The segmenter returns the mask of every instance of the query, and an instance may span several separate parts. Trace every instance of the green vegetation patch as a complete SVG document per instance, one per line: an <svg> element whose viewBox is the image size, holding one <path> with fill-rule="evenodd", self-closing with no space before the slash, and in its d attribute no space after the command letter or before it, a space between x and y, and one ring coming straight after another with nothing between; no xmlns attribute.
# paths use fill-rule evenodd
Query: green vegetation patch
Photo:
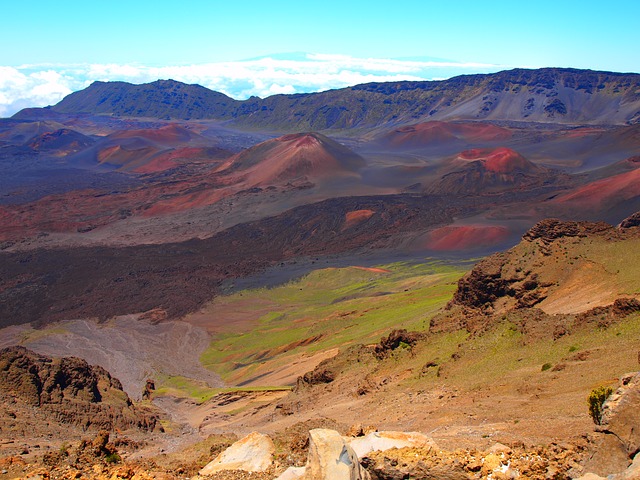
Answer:
<svg viewBox="0 0 640 480"><path fill-rule="evenodd" d="M213 388L207 386L202 382L181 376L168 376L160 375L156 382L157 387L152 396L171 396L181 398L188 398L200 404L205 402L216 395L223 393L248 392L290 391L291 387L287 386L276 386L274 387L268 386L235 387Z"/></svg>
<svg viewBox="0 0 640 480"><path fill-rule="evenodd" d="M369 269L360 267L332 268L317 270L300 279L279 287L248 290L216 299L207 309L220 315L227 313L234 318L233 324L215 336L209 348L201 357L202 364L220 374L225 380L235 383L250 381L266 371L285 366L290 355L304 352L310 354L359 343L375 343L392 329L428 330L430 318L452 297L458 280L465 272L465 268L438 261L421 263L396 263Z"/></svg>

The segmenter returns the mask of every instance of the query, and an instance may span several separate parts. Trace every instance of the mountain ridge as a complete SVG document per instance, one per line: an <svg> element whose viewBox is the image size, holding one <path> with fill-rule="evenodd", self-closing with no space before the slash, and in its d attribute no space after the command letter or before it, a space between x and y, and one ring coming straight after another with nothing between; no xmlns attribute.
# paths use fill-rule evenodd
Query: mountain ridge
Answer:
<svg viewBox="0 0 640 480"><path fill-rule="evenodd" d="M258 127L292 131L339 130L350 128L370 128L435 120L483 120L521 122L605 124L634 124L640 122L640 74L635 74L559 68L532 69L516 69L490 74L463 75L440 81L407 81L363 84L324 92L275 95L264 98L252 97L246 100L236 100L198 85L189 85L173 80L158 80L147 84L135 85L124 82L95 82L85 89L69 95L56 105L42 109L25 109L13 116L22 119L45 116L50 112L66 114L101 114L121 116L190 119L217 119L248 127ZM613 100L616 108L603 108Z"/></svg>

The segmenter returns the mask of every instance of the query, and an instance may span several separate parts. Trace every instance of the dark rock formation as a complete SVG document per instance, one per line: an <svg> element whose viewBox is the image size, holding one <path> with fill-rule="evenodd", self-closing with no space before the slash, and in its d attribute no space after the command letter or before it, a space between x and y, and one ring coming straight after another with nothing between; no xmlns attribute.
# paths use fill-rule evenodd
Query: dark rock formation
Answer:
<svg viewBox="0 0 640 480"><path fill-rule="evenodd" d="M640 227L640 212L636 212L623 220L620 224L620 229L625 229L635 227Z"/></svg>
<svg viewBox="0 0 640 480"><path fill-rule="evenodd" d="M533 241L539 238L544 244L548 244L559 238L566 237L585 237L591 234L600 234L613 231L613 227L605 222L586 222L564 221L556 219L545 219L536 224L523 235L523 240L528 241Z"/></svg>
<svg viewBox="0 0 640 480"><path fill-rule="evenodd" d="M146 312L153 309L164 309L167 318L177 318L196 310L212 297L224 279L245 277L271 265L300 256L313 256L337 254L364 248L371 249L387 248L398 245L397 240L408 232L421 232L433 226L451 222L459 212L479 209L480 202L431 196L397 195L339 197L297 207L274 216L236 225L205 239L194 239L178 243L121 247L74 247L58 249L38 249L30 252L0 253L0 326L33 321L43 323L62 319L94 317L104 319L133 312ZM366 221L344 228L347 214L358 210L370 210L376 213Z"/></svg>
<svg viewBox="0 0 640 480"><path fill-rule="evenodd" d="M458 305L484 310L491 309L498 298L511 297L514 308L531 308L543 301L548 295L548 288L553 284L547 281L542 281L539 274L528 266L515 268L509 264L514 260L513 250L492 255L479 262L470 272L459 280L457 290L449 306ZM551 255L554 242L567 237L605 236L615 238L620 236L615 228L605 222L585 222L563 221L556 219L546 219L537 223L523 235L522 241L534 244L536 252L544 257Z"/></svg>
<svg viewBox="0 0 640 480"><path fill-rule="evenodd" d="M310 386L329 383L333 382L335 378L335 374L331 369L327 368L327 361L323 361L313 370L304 374L303 376L298 377L294 388L294 392Z"/></svg>
<svg viewBox="0 0 640 480"><path fill-rule="evenodd" d="M122 387L120 381L112 377L104 368L89 365L86 361L75 357L51 358L37 354L23 347L16 346L0 350L0 391L5 395L46 412L48 418L64 424L71 424L86 429L102 429L129 428L133 427L144 430L153 430L158 420L157 416L142 411L134 406Z"/></svg>
<svg viewBox="0 0 640 480"><path fill-rule="evenodd" d="M466 275L460 279L452 303L475 308L481 308L493 302L498 298L506 295L509 289L509 281L502 277L502 270L506 257L504 253L497 253L481 261Z"/></svg>
<svg viewBox="0 0 640 480"><path fill-rule="evenodd" d="M398 330L394 330L386 337L381 338L380 343L375 346L375 353L377 357L381 359L386 357L391 352L404 344L410 347L414 346L418 341L424 337L424 334L417 332L409 332L403 328Z"/></svg>
<svg viewBox="0 0 640 480"><path fill-rule="evenodd" d="M150 399L151 397L152 392L155 391L155 384L154 380L151 379L147 379L146 382L142 395L143 400L144 399Z"/></svg>

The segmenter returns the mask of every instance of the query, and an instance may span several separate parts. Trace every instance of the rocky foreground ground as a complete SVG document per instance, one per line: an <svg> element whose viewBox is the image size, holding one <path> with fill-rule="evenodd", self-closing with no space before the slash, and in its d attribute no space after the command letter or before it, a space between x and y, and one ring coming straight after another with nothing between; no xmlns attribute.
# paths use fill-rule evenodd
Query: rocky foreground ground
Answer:
<svg viewBox="0 0 640 480"><path fill-rule="evenodd" d="M196 407L206 411L195 432L173 422L148 399L135 404L122 389L122 384L105 370L77 358L52 358L15 346L0 351L0 479L188 479L192 478L319 479L565 479L569 478L629 480L640 477L640 373L623 374L614 389L594 388L594 401L585 402L589 390L615 372L636 369L638 320L637 270L622 263L607 262L602 272L593 259L598 251L608 255L633 254L640 230L633 216L620 228L598 224L546 221L529 230L520 246L482 261L458 283L458 291L448 308L432 318L425 332L392 331L377 344L351 346L300 377L293 391L234 415L227 408L236 396L226 393ZM480 362L487 366L476 388L468 372ZM509 371L500 373L497 368L510 360ZM579 278L583 289L573 289L573 278ZM585 279L594 280L585 297ZM540 359L553 359L540 367ZM356 424L365 420L375 426Z"/></svg>
<svg viewBox="0 0 640 480"><path fill-rule="evenodd" d="M40 480L88 478L118 480L161 478L280 479L445 479L563 479L567 478L624 480L640 478L640 394L640 372L621 377L619 388L609 396L601 411L600 422L591 434L545 445L527 445L519 441L508 445L496 442L486 449L471 448L452 450L440 447L432 438L417 432L377 431L375 427L358 425L347 426L325 418L297 424L282 431L267 435L255 432L240 439L234 434L215 434L194 445L169 453L145 456L143 452L159 436L171 436L152 422L157 418L133 406L122 391L124 402L115 405L104 395L99 401L95 395L119 389L115 380L106 385L103 373L77 359L50 359L35 355L23 348L2 350L0 364L3 398L2 425L3 441L0 447L0 478ZM89 382L80 382L78 371L88 372ZM110 421L111 431L95 428L108 426L105 419ZM127 420L127 431L116 428ZM59 426L68 421L66 435ZM84 410L95 413L84 417ZM22 421L31 414L30 422Z"/></svg>

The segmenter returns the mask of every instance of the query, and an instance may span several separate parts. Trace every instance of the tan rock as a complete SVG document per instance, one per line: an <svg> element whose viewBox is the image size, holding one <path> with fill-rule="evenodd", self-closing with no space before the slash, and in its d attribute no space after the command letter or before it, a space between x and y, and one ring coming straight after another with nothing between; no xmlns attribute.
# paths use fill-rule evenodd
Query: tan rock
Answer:
<svg viewBox="0 0 640 480"><path fill-rule="evenodd" d="M491 453L484 457L483 461L482 472L483 475L487 475L492 474L503 466L501 457L496 454Z"/></svg>
<svg viewBox="0 0 640 480"><path fill-rule="evenodd" d="M418 432L383 431L369 433L363 437L356 438L348 441L351 447L359 458L362 458L372 451L384 451L393 448L402 448L406 447L423 448L438 448L434 441L430 437Z"/></svg>
<svg viewBox="0 0 640 480"><path fill-rule="evenodd" d="M314 429L309 432L309 454L304 478L308 480L367 480L371 477L360 465L357 455L337 431L326 429Z"/></svg>
<svg viewBox="0 0 640 480"><path fill-rule="evenodd" d="M615 476L615 480L635 480L640 479L640 453L636 454L632 463L624 472L620 474Z"/></svg>
<svg viewBox="0 0 640 480"><path fill-rule="evenodd" d="M290 467L283 472L280 476L275 479L277 480L295 480L304 478L304 476L306 469L305 467Z"/></svg>
<svg viewBox="0 0 640 480"><path fill-rule="evenodd" d="M254 432L247 436L232 445L219 455L215 459L200 470L199 475L211 475L217 472L228 470L241 470L249 472L262 472L268 469L272 465L275 448L272 440L266 435Z"/></svg>
<svg viewBox="0 0 640 480"><path fill-rule="evenodd" d="M492 446L489 450L490 453L499 454L503 453L506 454L510 454L511 452L511 448L501 443L497 442Z"/></svg>
<svg viewBox="0 0 640 480"><path fill-rule="evenodd" d="M602 429L612 433L618 437L624 440L625 447L629 456L640 449L640 417L637 412L640 411L640 373L625 374L621 379L621 385L613 395L608 399L603 408Z"/></svg>

